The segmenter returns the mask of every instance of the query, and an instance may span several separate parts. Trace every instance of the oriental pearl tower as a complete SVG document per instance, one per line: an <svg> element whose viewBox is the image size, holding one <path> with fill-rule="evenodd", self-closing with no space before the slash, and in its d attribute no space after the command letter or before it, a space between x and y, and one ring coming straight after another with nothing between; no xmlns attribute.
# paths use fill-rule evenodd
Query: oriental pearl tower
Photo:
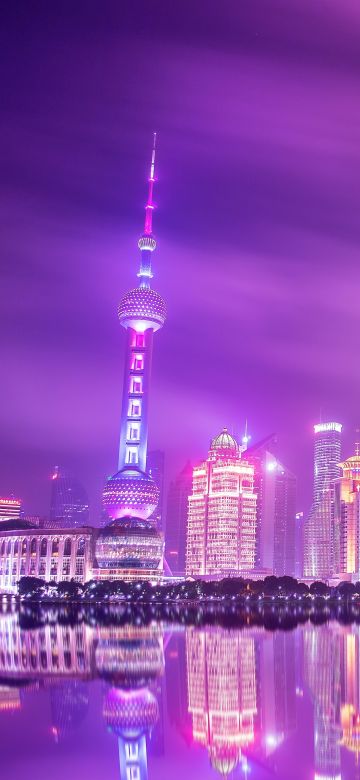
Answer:
<svg viewBox="0 0 360 780"><path fill-rule="evenodd" d="M153 338L154 333L163 327L166 317L166 305L162 297L151 288L152 272L152 255L157 245L152 229L152 223L154 207L153 194L155 179L155 156L156 136L155 132L151 160L147 202L145 208L145 221L144 230L138 242L140 253L140 267L137 275L139 280L138 286L126 293L120 302L118 309L119 320L127 335L121 417L118 471L108 479L103 492L103 504L111 522L97 541L97 557L100 568L157 569L162 568L163 548L163 539L149 519L158 502L159 492L154 480L146 470L148 431L148 411ZM126 560L116 560L113 542L109 537L106 542L104 535L112 526L111 536L124 536L128 530L134 542L132 552L130 541L123 538ZM141 559L140 546L148 560ZM143 545L138 544L143 537ZM139 537L135 542L134 534ZM136 560L133 554L136 548Z"/></svg>

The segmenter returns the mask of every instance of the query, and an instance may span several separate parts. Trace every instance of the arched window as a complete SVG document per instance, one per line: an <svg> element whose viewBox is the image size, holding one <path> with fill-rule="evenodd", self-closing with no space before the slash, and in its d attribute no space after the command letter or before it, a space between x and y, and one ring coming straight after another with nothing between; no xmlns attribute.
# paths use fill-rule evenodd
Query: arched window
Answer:
<svg viewBox="0 0 360 780"><path fill-rule="evenodd" d="M41 541L40 552L40 556L42 557L46 557L47 555L47 539L45 538L44 537Z"/></svg>
<svg viewBox="0 0 360 780"><path fill-rule="evenodd" d="M25 555L27 551L27 539L23 539L21 553L23 555Z"/></svg>
<svg viewBox="0 0 360 780"><path fill-rule="evenodd" d="M85 540L84 538L80 538L78 541L77 550L77 556L84 556L85 552Z"/></svg>
<svg viewBox="0 0 360 780"><path fill-rule="evenodd" d="M58 554L59 548L59 540L58 538L54 538L52 544L52 555L54 555Z"/></svg>
<svg viewBox="0 0 360 780"><path fill-rule="evenodd" d="M66 538L64 546L64 556L71 556L71 538L67 537L69 538Z"/></svg>
<svg viewBox="0 0 360 780"><path fill-rule="evenodd" d="M37 550L37 540L36 538L32 538L31 542L30 551L31 554L35 554Z"/></svg>
<svg viewBox="0 0 360 780"><path fill-rule="evenodd" d="M8 557L11 553L11 541L8 541L7 548L7 555Z"/></svg>
<svg viewBox="0 0 360 780"><path fill-rule="evenodd" d="M3 541L1 547L1 556L4 556L5 552L5 541Z"/></svg>
<svg viewBox="0 0 360 780"><path fill-rule="evenodd" d="M17 555L19 551L19 541L20 540L16 539L14 547L14 555Z"/></svg>

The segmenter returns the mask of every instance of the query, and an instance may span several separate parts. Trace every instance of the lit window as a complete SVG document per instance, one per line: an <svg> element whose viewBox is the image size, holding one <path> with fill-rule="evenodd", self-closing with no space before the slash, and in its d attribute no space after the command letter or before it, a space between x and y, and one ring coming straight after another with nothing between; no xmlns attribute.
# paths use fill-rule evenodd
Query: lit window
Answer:
<svg viewBox="0 0 360 780"><path fill-rule="evenodd" d="M142 348L144 348L145 344L145 336L146 335L137 333L136 336L135 342L137 347Z"/></svg>
<svg viewBox="0 0 360 780"><path fill-rule="evenodd" d="M141 371L143 370L144 364L144 359L143 355L139 354L134 354L132 357L131 366L132 370Z"/></svg>
<svg viewBox="0 0 360 780"><path fill-rule="evenodd" d="M126 460L128 464L134 464L134 465L138 463L138 449L134 447L128 447L127 450L127 455Z"/></svg>
<svg viewBox="0 0 360 780"><path fill-rule="evenodd" d="M139 752L137 743L127 743L125 744L125 748L126 760L129 761L137 761Z"/></svg>
<svg viewBox="0 0 360 780"><path fill-rule="evenodd" d="M140 432L140 425L135 423L131 423L128 428L128 436L127 438L131 440L137 441L139 440Z"/></svg>
<svg viewBox="0 0 360 780"><path fill-rule="evenodd" d="M127 768L127 772L126 776L127 780L141 780L140 774L140 770L139 766L131 766Z"/></svg>
<svg viewBox="0 0 360 780"><path fill-rule="evenodd" d="M140 417L141 415L141 405L140 401L133 401L131 400L129 404L129 416L134 417Z"/></svg>
<svg viewBox="0 0 360 780"><path fill-rule="evenodd" d="M141 378L136 377L138 378L132 378L131 381L131 392L134 393L141 393L142 391L142 382Z"/></svg>

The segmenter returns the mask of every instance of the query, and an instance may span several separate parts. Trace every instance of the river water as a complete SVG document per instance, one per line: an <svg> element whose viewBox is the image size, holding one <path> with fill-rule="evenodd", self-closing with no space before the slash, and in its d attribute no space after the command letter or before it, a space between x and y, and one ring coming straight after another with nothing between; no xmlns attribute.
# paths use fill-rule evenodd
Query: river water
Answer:
<svg viewBox="0 0 360 780"><path fill-rule="evenodd" d="M71 626L50 613L35 627L26 617L13 613L0 616L0 775L8 780L104 779L113 780L191 780L225 778L283 778L287 780L343 780L360 777L357 758L360 754L360 627L339 625L336 621L316 627L309 622L291 631L270 631L260 626L237 629L158 623L147 625L100 625L86 619Z"/></svg>

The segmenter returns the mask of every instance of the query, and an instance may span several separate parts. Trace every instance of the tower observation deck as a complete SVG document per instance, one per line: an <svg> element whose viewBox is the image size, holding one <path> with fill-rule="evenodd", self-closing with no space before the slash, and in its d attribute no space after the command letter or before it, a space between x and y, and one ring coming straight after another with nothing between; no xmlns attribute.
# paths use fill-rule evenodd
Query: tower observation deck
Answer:
<svg viewBox="0 0 360 780"><path fill-rule="evenodd" d="M145 221L144 230L138 242L140 253L140 265L138 273L138 286L132 289L121 299L118 309L119 319L127 334L121 416L118 470L106 483L103 493L103 503L111 521L131 520L132 533L134 529L134 521L141 525L143 534L146 522L156 507L158 499L158 488L150 475L146 471L148 432L148 410L153 340L153 334L164 326L166 315L166 305L162 297L150 286L153 275L152 270L152 254L156 248L156 240L153 233L152 224L154 208L153 193L155 178L155 155L156 133L154 139L148 183L148 196L145 208Z"/></svg>

